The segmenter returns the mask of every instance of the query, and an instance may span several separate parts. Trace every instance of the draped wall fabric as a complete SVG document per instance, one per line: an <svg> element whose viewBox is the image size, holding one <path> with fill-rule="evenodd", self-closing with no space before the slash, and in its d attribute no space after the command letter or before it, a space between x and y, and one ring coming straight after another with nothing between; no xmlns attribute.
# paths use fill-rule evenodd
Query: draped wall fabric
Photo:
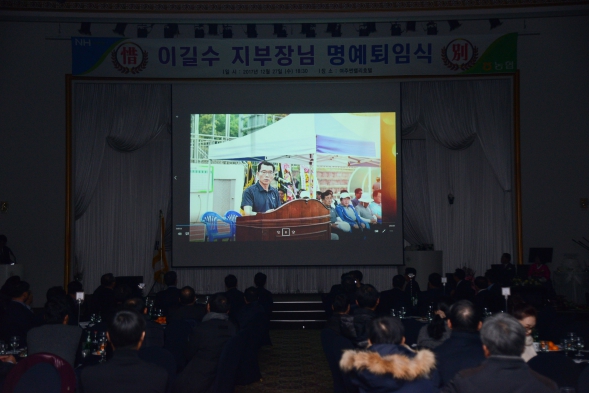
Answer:
<svg viewBox="0 0 589 393"><path fill-rule="evenodd" d="M170 190L171 164L170 134L166 131L170 123L170 98L171 90L169 85L81 84L75 87L74 125L76 182L74 186L76 198L81 206L76 212L74 241L76 261L79 269L83 270L83 282L88 293L99 285L101 275L111 271L115 276L134 275L143 277L148 290L153 283L152 258L154 254L154 244L159 232L159 209L166 214L166 240L168 251L171 251L171 194ZM333 266L329 267L271 268L178 268L179 286L192 285L198 293L211 293L224 290L224 278L228 273L236 274L241 289L253 285L254 274L261 270L268 275L268 290L279 293L305 293L328 292L333 284L339 283L342 272L359 269L364 273L364 280L382 290L391 288L391 280L398 268L389 266L381 267ZM403 261L390 261L397 265Z"/></svg>
<svg viewBox="0 0 589 393"><path fill-rule="evenodd" d="M147 285L153 282L152 258L159 228L159 210L167 211L170 200L171 154L170 113L170 101L171 89L169 85L76 84L75 98L79 104L75 106L74 118L79 120L74 126L76 182L74 186L76 196L85 201L87 208L76 215L74 240L77 268L83 271L85 289L91 291L100 284L100 275L112 271L116 276L143 275Z"/></svg>
<svg viewBox="0 0 589 393"><path fill-rule="evenodd" d="M404 192L405 223L409 224L409 232L405 227L405 239L414 244L426 238L424 234L431 228L435 249L444 251L444 272L452 272L456 267L468 265L481 274L505 252L513 252L513 227L511 187L512 181L512 107L511 84L508 79L493 80L424 82L402 83L403 112L411 105L418 105L419 109L412 108L410 113L418 113L407 128L403 123L403 129L410 131L422 127L426 130L425 153L423 157L418 157L419 141L403 140L403 157L404 175L403 185L409 189ZM422 200L421 210L407 198L418 198L420 188L429 194L429 204ZM447 198L451 192L455 197L454 205L450 205ZM418 167L426 161L426 170ZM418 177L422 180L408 179L407 176ZM426 218L429 212L431 220L429 226Z"/></svg>
<svg viewBox="0 0 589 393"><path fill-rule="evenodd" d="M430 205L427 176L427 158L424 140L402 140L402 147L403 192L403 223L404 239L411 244L433 244L432 223L430 212Z"/></svg>

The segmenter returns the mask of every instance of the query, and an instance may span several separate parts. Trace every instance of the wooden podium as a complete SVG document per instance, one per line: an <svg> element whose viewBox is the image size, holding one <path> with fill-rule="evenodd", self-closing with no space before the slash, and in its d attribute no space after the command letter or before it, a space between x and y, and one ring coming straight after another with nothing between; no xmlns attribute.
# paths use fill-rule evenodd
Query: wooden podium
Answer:
<svg viewBox="0 0 589 393"><path fill-rule="evenodd" d="M236 241L282 241L305 240L331 240L331 227L329 210L319 201L314 199L298 199L286 203L270 213L259 213L253 216L236 217Z"/></svg>

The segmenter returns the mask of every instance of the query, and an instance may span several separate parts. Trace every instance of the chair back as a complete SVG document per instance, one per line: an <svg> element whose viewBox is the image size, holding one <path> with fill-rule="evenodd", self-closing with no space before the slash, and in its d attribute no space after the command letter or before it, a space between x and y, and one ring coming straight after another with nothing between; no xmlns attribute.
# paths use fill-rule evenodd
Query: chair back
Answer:
<svg viewBox="0 0 589 393"><path fill-rule="evenodd" d="M232 210L230 210L225 213L225 218L229 221L231 225L231 229L233 236L235 236L236 226L236 218L238 217L242 217L242 216L239 212Z"/></svg>
<svg viewBox="0 0 589 393"><path fill-rule="evenodd" d="M7 376L4 384L3 393L22 392L32 393L41 392L49 392L74 393L76 386L76 377L72 366L60 357L49 353L37 353L22 360L13 368Z"/></svg>
<svg viewBox="0 0 589 393"><path fill-rule="evenodd" d="M333 330L325 327L321 332L321 343L328 362L329 367L331 371L333 380L333 389L334 393L349 393L358 392L357 388L353 386L350 380L341 370L339 366L343 351L347 349L353 349L354 347L353 343L348 339L338 334Z"/></svg>
<svg viewBox="0 0 589 393"><path fill-rule="evenodd" d="M205 223L208 241L213 241L217 239L228 238L233 237L232 223L226 219L215 212L208 211L204 213L201 219L202 222ZM225 227L219 228L218 222L221 221Z"/></svg>

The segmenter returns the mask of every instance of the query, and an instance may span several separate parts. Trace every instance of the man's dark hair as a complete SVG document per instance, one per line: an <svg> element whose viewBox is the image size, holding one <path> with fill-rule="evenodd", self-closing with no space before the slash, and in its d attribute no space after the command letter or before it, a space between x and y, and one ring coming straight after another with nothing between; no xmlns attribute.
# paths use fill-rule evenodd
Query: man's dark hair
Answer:
<svg viewBox="0 0 589 393"><path fill-rule="evenodd" d="M449 318L451 322L453 331L473 333L477 332L479 323L481 320L480 314L472 302L465 300L461 300L451 305L449 313Z"/></svg>
<svg viewBox="0 0 589 393"><path fill-rule="evenodd" d="M498 313L486 319L480 333L482 342L487 348L492 356L510 356L519 357L523 352L525 347L526 333L525 328L511 315L503 313Z"/></svg>
<svg viewBox="0 0 589 393"><path fill-rule="evenodd" d="M105 287L109 287L115 282L115 278L113 274L112 273L108 273L101 276L101 285Z"/></svg>
<svg viewBox="0 0 589 393"><path fill-rule="evenodd" d="M363 278L363 275L361 271L357 270L353 270L348 273L353 277L359 282L361 282Z"/></svg>
<svg viewBox="0 0 589 393"><path fill-rule="evenodd" d="M512 254L507 253L503 253L502 256L502 258L504 258L509 262L510 262L512 258L511 255Z"/></svg>
<svg viewBox="0 0 589 393"><path fill-rule="evenodd" d="M252 286L252 287L247 288L244 292L244 296L245 300L249 303L251 303L258 300L259 296L259 292L258 288Z"/></svg>
<svg viewBox="0 0 589 393"><path fill-rule="evenodd" d="M132 297L133 293L131 287L124 283L120 284L115 287L114 292L115 299L118 304L121 304Z"/></svg>
<svg viewBox="0 0 589 393"><path fill-rule="evenodd" d="M516 319L521 321L527 317L537 317L537 312L536 308L529 304L525 303L522 303L515 306L514 307L511 313Z"/></svg>
<svg viewBox="0 0 589 393"><path fill-rule="evenodd" d="M257 167L257 172L259 172L261 171L261 167L262 165L271 166L273 171L275 171L275 165L269 162L264 160L264 161L259 162L258 166Z"/></svg>
<svg viewBox="0 0 589 393"><path fill-rule="evenodd" d="M61 296L66 295L66 293L63 287L59 286L55 286L50 288L49 288L46 293L46 300L48 301L57 296Z"/></svg>
<svg viewBox="0 0 589 393"><path fill-rule="evenodd" d="M380 296L379 292L377 291L375 287L369 284L364 284L358 288L357 294L357 298L358 306L364 308L371 308L375 307Z"/></svg>
<svg viewBox="0 0 589 393"><path fill-rule="evenodd" d="M174 271L169 271L164 274L164 282L166 286L173 286L177 284L177 273Z"/></svg>
<svg viewBox="0 0 589 393"><path fill-rule="evenodd" d="M346 294L350 294L356 291L356 282L355 278L351 275L349 274L345 274L344 276L343 274L341 281L341 285L343 290Z"/></svg>
<svg viewBox="0 0 589 393"><path fill-rule="evenodd" d="M363 189L361 188L356 188L354 191L355 194L357 194L363 191Z"/></svg>
<svg viewBox="0 0 589 393"><path fill-rule="evenodd" d="M134 297L134 298L127 299L124 303L124 308L133 311L137 312L139 314L143 314L146 306L145 300L142 298L138 297Z"/></svg>
<svg viewBox="0 0 589 393"><path fill-rule="evenodd" d="M479 276L475 278L474 283L477 288L482 289L486 289L488 286L488 282L486 278L482 276Z"/></svg>
<svg viewBox="0 0 589 393"><path fill-rule="evenodd" d="M416 269L411 267L407 267L405 270L405 275L412 274L417 275L417 273Z"/></svg>
<svg viewBox="0 0 589 393"><path fill-rule="evenodd" d="M65 294L60 294L49 298L44 307L44 320L46 324L62 324L66 316L72 313L71 307Z"/></svg>
<svg viewBox="0 0 589 393"><path fill-rule="evenodd" d="M466 274L464 270L463 269L457 268L454 273L454 276L460 280L464 280L466 276Z"/></svg>
<svg viewBox="0 0 589 393"><path fill-rule="evenodd" d="M332 305L333 309L334 312L339 313L345 313L347 310L350 304L349 299L345 294L338 294L335 298L335 299Z"/></svg>
<svg viewBox="0 0 589 393"><path fill-rule="evenodd" d="M402 289L403 286L405 282L405 279L403 275L398 274L393 277L392 282L393 288L398 288Z"/></svg>
<svg viewBox="0 0 589 393"><path fill-rule="evenodd" d="M137 346L145 329L145 319L138 313L131 310L121 310L116 313L110 321L108 332L110 341L116 350L123 349L129 349Z"/></svg>
<svg viewBox="0 0 589 393"><path fill-rule="evenodd" d="M227 288L232 288L237 287L237 283L238 283L236 276L232 274L230 274L225 277L224 281Z"/></svg>
<svg viewBox="0 0 589 393"><path fill-rule="evenodd" d="M196 297L195 291L192 287L188 286L186 286L181 289L180 294L180 303L184 305L186 305L190 304L194 302Z"/></svg>
<svg viewBox="0 0 589 393"><path fill-rule="evenodd" d="M404 324L397 318L389 316L384 316L372 320L369 325L369 337L371 344L400 344L404 335Z"/></svg>
<svg viewBox="0 0 589 393"><path fill-rule="evenodd" d="M441 278L442 278L440 274L436 273L431 273L428 278L428 280L431 286L435 288L438 288L442 286L442 282Z"/></svg>
<svg viewBox="0 0 589 393"><path fill-rule="evenodd" d="M82 283L76 280L72 281L73 282L68 283L67 289L68 295L74 295L78 292L84 292L83 286Z"/></svg>
<svg viewBox="0 0 589 393"><path fill-rule="evenodd" d="M254 277L254 283L256 287L261 288L265 286L267 280L267 276L263 273L262 272L258 272Z"/></svg>
<svg viewBox="0 0 589 393"><path fill-rule="evenodd" d="M374 190L372 193L373 200L379 193L383 193L382 192L379 188L378 190Z"/></svg>
<svg viewBox="0 0 589 393"><path fill-rule="evenodd" d="M16 284L17 285L12 285L8 287L7 288L7 293L9 297L13 298L17 298L21 297L24 293L29 291L30 289L30 285L25 281L21 281Z"/></svg>
<svg viewBox="0 0 589 393"><path fill-rule="evenodd" d="M446 330L446 325L445 318L443 318L439 315L435 314L433 318L431 323L427 327L427 332L429 336L435 340L440 340ZM437 309L444 312L444 316L449 314L449 309L448 305L444 302L438 302Z"/></svg>
<svg viewBox="0 0 589 393"><path fill-rule="evenodd" d="M228 299L224 293L216 293L209 298L210 312L223 313L227 313L230 309L230 305Z"/></svg>
<svg viewBox="0 0 589 393"><path fill-rule="evenodd" d="M7 242L7 237L5 235L1 234L0 235L0 242Z"/></svg>
<svg viewBox="0 0 589 393"><path fill-rule="evenodd" d="M485 276L487 279L489 281L494 284L495 283L499 282L500 278L498 272L492 269L490 269L485 272Z"/></svg>

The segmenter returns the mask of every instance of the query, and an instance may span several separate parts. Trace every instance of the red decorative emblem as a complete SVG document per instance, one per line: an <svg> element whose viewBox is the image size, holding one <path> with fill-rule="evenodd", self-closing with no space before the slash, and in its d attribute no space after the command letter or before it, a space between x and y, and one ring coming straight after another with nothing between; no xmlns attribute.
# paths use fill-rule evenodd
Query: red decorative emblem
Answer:
<svg viewBox="0 0 589 393"><path fill-rule="evenodd" d="M460 38L452 41L446 46L442 48L442 60L445 66L454 71L460 70L464 71L469 69L475 64L478 59L478 48L472 45L470 41Z"/></svg>
<svg viewBox="0 0 589 393"><path fill-rule="evenodd" d="M111 52L111 57L114 67L123 74L138 74L146 68L148 61L148 52L142 50L140 46L132 42L124 42Z"/></svg>

